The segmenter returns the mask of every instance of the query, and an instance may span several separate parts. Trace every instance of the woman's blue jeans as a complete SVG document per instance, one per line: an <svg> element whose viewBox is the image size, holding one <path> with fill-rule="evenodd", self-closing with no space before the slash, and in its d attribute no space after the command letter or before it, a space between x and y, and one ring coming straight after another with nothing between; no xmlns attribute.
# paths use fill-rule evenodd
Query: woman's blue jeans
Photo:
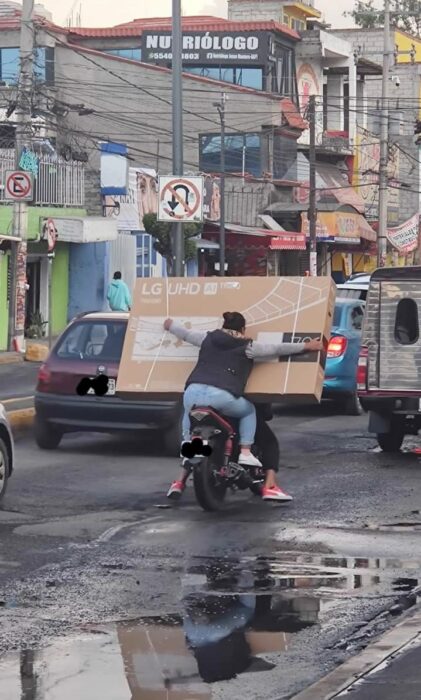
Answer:
<svg viewBox="0 0 421 700"><path fill-rule="evenodd" d="M254 444L256 428L256 410L254 405L249 401L243 397L237 398L225 390L217 388L212 386L200 384L191 384L187 388L184 394L184 413L182 425L183 441L190 441L190 419L189 414L194 405L199 406L208 406L219 412L225 416L239 419L239 430L240 444L250 446Z"/></svg>

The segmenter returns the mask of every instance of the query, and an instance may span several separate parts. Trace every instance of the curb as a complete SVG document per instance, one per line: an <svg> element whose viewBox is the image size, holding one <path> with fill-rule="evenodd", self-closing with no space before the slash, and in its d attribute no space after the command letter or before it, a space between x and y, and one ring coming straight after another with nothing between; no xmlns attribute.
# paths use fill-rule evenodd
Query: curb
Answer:
<svg viewBox="0 0 421 700"><path fill-rule="evenodd" d="M23 355L16 353L0 353L0 365L17 364L23 363L24 361L24 355Z"/></svg>
<svg viewBox="0 0 421 700"><path fill-rule="evenodd" d="M11 426L13 431L18 432L22 432L29 429L33 426L35 414L35 408L26 408L28 409L23 409L7 412L7 417Z"/></svg>
<svg viewBox="0 0 421 700"><path fill-rule="evenodd" d="M332 700L351 688L354 684L401 651L421 635L421 604L415 609L409 610L404 620L367 647L364 651L353 657L318 681L296 695L292 696L289 700Z"/></svg>

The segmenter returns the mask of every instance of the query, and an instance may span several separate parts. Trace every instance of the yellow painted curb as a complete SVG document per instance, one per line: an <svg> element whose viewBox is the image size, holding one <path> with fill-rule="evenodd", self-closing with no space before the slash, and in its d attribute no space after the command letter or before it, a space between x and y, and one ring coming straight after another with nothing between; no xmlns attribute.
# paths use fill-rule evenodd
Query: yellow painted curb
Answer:
<svg viewBox="0 0 421 700"><path fill-rule="evenodd" d="M24 355L17 355L15 356L7 354L5 356L0 353L0 365L14 364L23 363L24 359Z"/></svg>
<svg viewBox="0 0 421 700"><path fill-rule="evenodd" d="M32 427L34 421L35 413L35 408L29 408L27 409L22 409L9 412L7 414L10 424L13 430L18 430L27 429Z"/></svg>
<svg viewBox="0 0 421 700"><path fill-rule="evenodd" d="M49 350L47 346L40 344L28 344L25 355L25 360L31 362L42 362L46 360L49 354Z"/></svg>

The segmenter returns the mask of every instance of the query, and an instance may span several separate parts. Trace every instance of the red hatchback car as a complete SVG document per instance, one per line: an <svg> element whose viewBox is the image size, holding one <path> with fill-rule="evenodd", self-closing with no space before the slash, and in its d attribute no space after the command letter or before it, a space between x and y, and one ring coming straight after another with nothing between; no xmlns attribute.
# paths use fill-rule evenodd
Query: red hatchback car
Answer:
<svg viewBox="0 0 421 700"><path fill-rule="evenodd" d="M118 312L95 312L80 315L72 321L57 341L48 358L39 371L35 397L35 437L39 448L50 450L58 447L64 433L84 431L113 433L122 431L161 430L160 440L167 453L174 455L179 454L180 438L181 404L173 401L127 401L116 396L116 383L129 314ZM104 373L109 379L106 396L97 396L92 388L82 397L76 391L82 379L92 379Z"/></svg>

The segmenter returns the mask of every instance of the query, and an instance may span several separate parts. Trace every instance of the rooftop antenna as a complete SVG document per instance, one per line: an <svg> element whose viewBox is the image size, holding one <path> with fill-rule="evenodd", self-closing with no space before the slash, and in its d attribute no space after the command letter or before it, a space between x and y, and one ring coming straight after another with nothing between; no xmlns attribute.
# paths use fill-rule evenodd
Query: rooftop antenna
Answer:
<svg viewBox="0 0 421 700"><path fill-rule="evenodd" d="M82 11L82 5L81 0L74 0L68 15L66 19L66 27L81 27Z"/></svg>

